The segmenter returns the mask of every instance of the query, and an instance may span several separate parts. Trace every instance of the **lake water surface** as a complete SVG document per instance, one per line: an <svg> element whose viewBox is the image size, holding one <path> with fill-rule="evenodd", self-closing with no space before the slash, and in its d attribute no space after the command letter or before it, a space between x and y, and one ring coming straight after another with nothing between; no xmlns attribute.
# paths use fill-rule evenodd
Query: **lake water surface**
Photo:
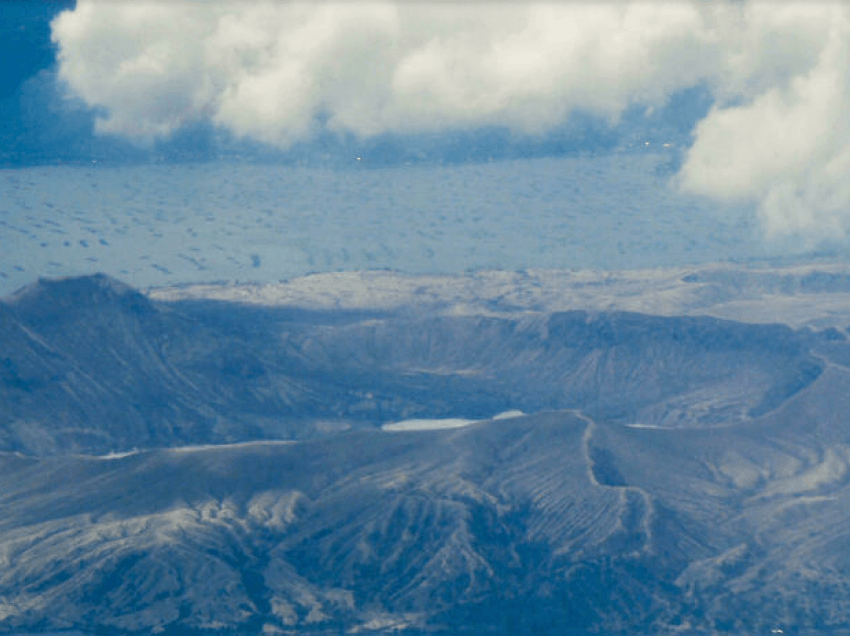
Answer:
<svg viewBox="0 0 850 636"><path fill-rule="evenodd" d="M0 171L0 295L41 277L103 272L140 287L207 281L275 281L311 272L386 268L411 273L453 273L472 269L581 268L616 270L766 256L753 211L679 194L668 187L669 172L662 169L670 157L660 153L522 160L452 166L415 165L391 168L357 167L341 170L286 166L223 163L113 167L41 167Z"/></svg>

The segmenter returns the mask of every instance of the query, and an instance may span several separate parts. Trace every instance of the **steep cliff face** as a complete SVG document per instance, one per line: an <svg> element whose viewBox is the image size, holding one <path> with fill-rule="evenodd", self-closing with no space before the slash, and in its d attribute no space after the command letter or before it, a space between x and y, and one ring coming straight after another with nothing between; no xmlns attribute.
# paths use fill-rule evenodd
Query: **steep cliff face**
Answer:
<svg viewBox="0 0 850 636"><path fill-rule="evenodd" d="M338 311L191 301L159 303L109 278L99 276L40 283L0 302L0 632L75 630L104 633L316 633L565 634L751 633L842 630L850 621L846 546L850 540L850 380L846 339L839 329L819 332L698 317L662 317L626 312L518 312L496 315L377 310ZM381 430L382 424L404 418L464 417L481 422L452 430ZM491 421L486 417L516 408L530 414Z"/></svg>
<svg viewBox="0 0 850 636"><path fill-rule="evenodd" d="M169 357L168 342L173 339L184 340L195 334L199 347L209 338L200 330L170 312L160 311L140 293L104 276L56 281L41 281L8 299L8 312L23 337L6 333L2 355L8 368L14 368L16 383L5 383L0 394L0 411L3 422L2 442L6 449L37 453L104 451L167 443L184 438L208 438L215 421L213 412L206 404L210 396L199 390Z"/></svg>
<svg viewBox="0 0 850 636"><path fill-rule="evenodd" d="M157 303L105 276L40 282L16 294L4 304L0 380L0 448L38 454L70 452L108 452L181 444L312 437L348 427L378 427L387 422L416 417L488 417L502 411L580 408L598 417L652 426L683 427L726 425L768 412L819 377L823 363L810 353L810 334L775 325L747 325L710 318L656 317L638 314L572 312L511 317L458 316L301 311L214 303Z"/></svg>
<svg viewBox="0 0 850 636"><path fill-rule="evenodd" d="M750 325L710 318L662 317L620 312L596 313L573 311L524 318L444 317L408 320L392 319L347 325L334 330L307 332L298 343L300 351L328 373L374 375L376 371L391 371L390 381L428 386L435 398L453 391L469 393L468 402L485 393L503 398L501 405L529 411L579 407L598 416L647 425L674 427L695 427L739 422L772 409L820 376L822 361L809 354L809 335L781 325Z"/></svg>

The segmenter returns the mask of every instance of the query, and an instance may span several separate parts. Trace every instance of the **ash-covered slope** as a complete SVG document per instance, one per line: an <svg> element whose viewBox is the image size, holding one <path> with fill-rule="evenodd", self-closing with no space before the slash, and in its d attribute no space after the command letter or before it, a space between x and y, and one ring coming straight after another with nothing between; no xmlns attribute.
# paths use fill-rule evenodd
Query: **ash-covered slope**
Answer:
<svg viewBox="0 0 850 636"><path fill-rule="evenodd" d="M779 325L750 325L711 318L661 317L621 312L599 313L572 311L518 318L447 316L362 322L310 333L298 345L301 352L322 368L342 374L353 372L363 378L390 371L387 381L395 381L409 391L420 388L434 400L460 392L459 401L475 402L479 395L500 396L503 401L490 407L515 408L530 412L546 409L580 408L596 416L649 426L706 426L736 423L771 410L818 377L824 364L808 350L822 339Z"/></svg>
<svg viewBox="0 0 850 636"><path fill-rule="evenodd" d="M0 538L0 630L58 629L241 633L382 632L404 627L446 633L542 634L587 633L768 633L771 629L835 631L850 622L846 584L850 566L842 547L850 538L850 428L830 422L808 437L770 420L712 430L641 429L595 422L580 414L559 412L479 424L455 431L351 432L332 439L149 451L113 458L0 456ZM822 383L850 387L846 371L831 368L806 394ZM797 408L808 409L802 393Z"/></svg>
<svg viewBox="0 0 850 636"><path fill-rule="evenodd" d="M850 540L850 348L841 330L813 331L704 318L593 311L502 311L496 315L417 307L353 311L201 301L157 302L105 276L39 282L0 303L0 591L0 632L74 629L104 633L387 633L397 629L455 634L738 633L838 631L850 624L847 545ZM485 417L516 408L533 415L483 423L452 431L382 432L381 424L406 418Z"/></svg>
<svg viewBox="0 0 850 636"><path fill-rule="evenodd" d="M244 316L235 305L213 316L190 315L149 299L119 282L102 275L56 280L42 280L8 298L0 307L4 328L0 334L0 448L38 455L73 452L104 453L177 444L245 441L253 439L310 436L316 420L338 420L337 415L353 398L338 394L332 378L311 378L308 368L278 329L279 321L263 314Z"/></svg>
<svg viewBox="0 0 850 636"><path fill-rule="evenodd" d="M39 455L72 451L102 453L180 444L304 438L352 427L378 427L386 422L419 417L467 417L479 420L511 408L533 413L545 409L581 408L592 415L651 426L694 427L740 422L774 409L820 375L824 363L809 351L824 338L778 325L750 325L701 317L656 317L630 313L521 313L499 316L462 316L415 312L312 311L209 302L156 302L104 275L38 283L8 298L0 307L0 449Z"/></svg>
<svg viewBox="0 0 850 636"><path fill-rule="evenodd" d="M211 339L203 330L174 314L154 307L143 295L107 277L95 276L55 281L44 280L13 295L2 308L8 327L0 331L0 355L4 370L0 387L0 443L4 448L38 454L71 451L125 449L139 445L166 444L183 439L209 439L216 422L214 410L208 406L209 394L196 385L178 364L180 352L171 356L169 341L194 342L201 348Z"/></svg>

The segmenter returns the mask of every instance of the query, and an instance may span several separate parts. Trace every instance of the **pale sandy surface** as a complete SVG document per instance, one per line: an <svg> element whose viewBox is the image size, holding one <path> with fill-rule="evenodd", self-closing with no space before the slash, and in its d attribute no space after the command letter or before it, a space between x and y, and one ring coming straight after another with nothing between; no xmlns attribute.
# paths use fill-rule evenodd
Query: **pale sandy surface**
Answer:
<svg viewBox="0 0 850 636"><path fill-rule="evenodd" d="M843 327L850 324L850 266L843 264L815 264L773 268L751 268L726 264L695 267L667 268L614 272L586 270L563 270L485 271L455 276L411 275L382 271L327 273L298 277L281 283L236 285L226 284L165 287L148 290L151 297L160 300L209 299L275 306L290 306L324 310L342 309L433 312L458 315L504 315L520 313L541 313L579 309L628 311L659 315L705 315L756 323L782 323L797 327Z"/></svg>

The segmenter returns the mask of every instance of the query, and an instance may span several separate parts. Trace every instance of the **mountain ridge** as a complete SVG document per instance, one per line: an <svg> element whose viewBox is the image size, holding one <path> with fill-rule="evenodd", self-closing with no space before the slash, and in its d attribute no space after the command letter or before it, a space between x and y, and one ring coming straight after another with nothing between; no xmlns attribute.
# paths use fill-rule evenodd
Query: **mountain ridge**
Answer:
<svg viewBox="0 0 850 636"><path fill-rule="evenodd" d="M842 548L850 539L850 355L843 331L738 322L707 316L663 316L582 308L554 311L455 312L451 307L398 309L384 306L332 309L153 299L105 276L40 283L0 303L0 632L75 630L88 633L241 634L573 634L733 634L839 632L849 624L846 583L850 565ZM471 423L455 429L380 430L385 423L410 419L466 418ZM516 417L489 419L511 409Z"/></svg>
<svg viewBox="0 0 850 636"><path fill-rule="evenodd" d="M6 557L0 592L6 603L5 630L31 625L92 630L98 625L132 631L162 628L167 633L273 630L354 630L389 633L366 625L394 625L440 633L464 633L463 628L440 629L462 619L478 633L629 633L673 633L689 623L692 633L761 632L775 627L840 628L847 616L831 601L842 588L840 571L830 572L831 553L810 530L828 521L830 541L845 540L850 492L850 430L836 430L817 461L795 436L782 433L768 445L744 429L635 429L592 420L577 412L557 412L483 423L456 430L395 433L355 431L337 437L282 444L268 442L227 447L152 450L114 459L61 457L37 459L0 456L0 474L22 485L0 497L0 538ZM793 602L798 577L808 578L817 570L825 603L821 609ZM747 456L767 471L761 481L741 482ZM845 467L819 483L806 476L831 464ZM731 594L742 595L752 608L737 614ZM796 508L820 512L813 516L793 515ZM760 574L770 563L776 574Z"/></svg>
<svg viewBox="0 0 850 636"><path fill-rule="evenodd" d="M2 319L11 323L2 347L3 370L1 392L0 449L39 453L69 451L100 454L173 444L197 444L321 436L329 429L373 427L415 417L464 417L480 420L510 409L532 412L548 409L580 408L598 416L651 425L707 427L767 413L817 378L823 367L822 357L810 353L814 343L835 349L840 343L781 325L749 325L707 317L659 317L626 312L567 311L515 317L311 312L241 305L202 305L157 302L108 277L98 276L39 283L14 296Z"/></svg>

